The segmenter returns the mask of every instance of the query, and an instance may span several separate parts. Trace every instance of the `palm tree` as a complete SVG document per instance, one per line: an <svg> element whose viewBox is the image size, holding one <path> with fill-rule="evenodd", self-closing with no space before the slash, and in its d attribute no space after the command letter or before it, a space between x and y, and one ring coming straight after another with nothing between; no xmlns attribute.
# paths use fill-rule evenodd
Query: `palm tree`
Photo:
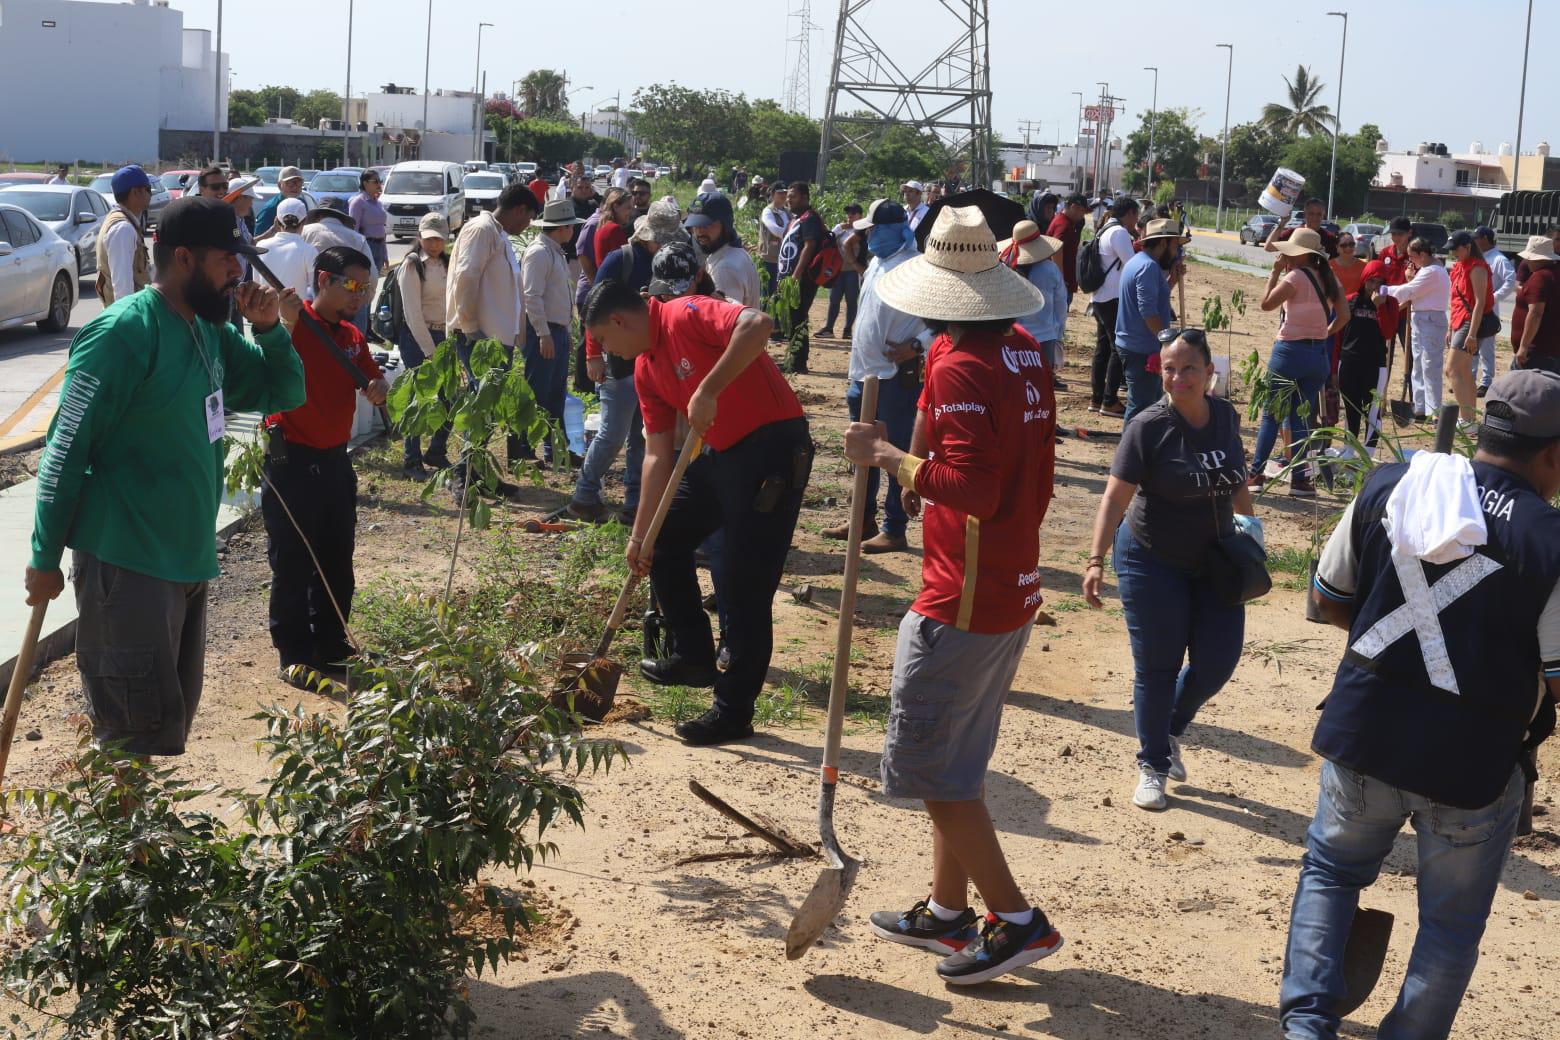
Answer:
<svg viewBox="0 0 1560 1040"><path fill-rule="evenodd" d="M568 115L568 102L565 77L561 74L549 68L530 71L520 82L520 93L521 107L527 116L532 118L547 116Z"/></svg>
<svg viewBox="0 0 1560 1040"><path fill-rule="evenodd" d="M1287 137L1305 135L1326 135L1331 133L1332 114L1328 106L1315 103L1324 87L1323 83L1315 78L1307 66L1298 66L1293 81L1284 76L1288 104L1269 103L1263 107L1261 121L1272 130Z"/></svg>

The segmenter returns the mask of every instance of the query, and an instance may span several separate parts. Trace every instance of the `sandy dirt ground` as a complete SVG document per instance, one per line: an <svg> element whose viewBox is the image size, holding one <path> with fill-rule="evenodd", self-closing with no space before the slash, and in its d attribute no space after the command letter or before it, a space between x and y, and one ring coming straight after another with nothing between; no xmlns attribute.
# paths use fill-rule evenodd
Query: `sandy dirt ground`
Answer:
<svg viewBox="0 0 1560 1040"><path fill-rule="evenodd" d="M523 879L496 875L491 882L542 896L549 925L523 958L471 982L482 1037L628 1036L641 1038L1024 1037L1088 1040L1277 1037L1276 1002L1291 898L1318 778L1309 738L1344 636L1302 620L1303 575L1276 571L1277 587L1247 610L1245 656L1231 683L1203 711L1185 743L1189 782L1172 785L1169 811L1150 815L1129 804L1135 780L1130 651L1113 584L1105 611L1089 611L1078 594L1079 574L1114 440L1060 440L1055 499L1041 535L1048 626L1037 625L1008 703L987 795L1019 883L1067 937L1066 949L1039 965L964 991L936 979L933 955L873 939L865 926L871 910L904 907L927 892L929 827L918 805L883 797L877 774L897 623L919 587L919 527L911 526L912 552L866 559L850 678L853 691L836 819L843 845L864 863L843 914L802 961L785 960L784 928L821 867L817 859L783 860L696 801L686 783L694 777L742 809L769 816L797 838L813 840L822 712L765 728L750 742L719 749L687 749L672 737L667 695L627 676L623 691L649 705L602 729L629 752L629 764L584 780L587 828L552 832L561 854ZM1555 929L1560 923L1560 843L1554 806L1560 749L1545 746L1536 835L1520 840L1506 869L1456 1035L1534 1040L1560 1035ZM272 701L334 711L332 703L282 687L265 630L265 540L257 525L230 540L213 594L205 701L185 767L193 780L245 785L262 774L250 713ZM817 710L825 698L844 548L818 532L845 519L849 474L839 453L847 344L815 341L812 374L797 380L821 449L786 579L815 586L811 604L778 594L771 692L791 688ZM443 502L422 506L382 450L360 462L359 587L387 577L432 587L440 578L455 520ZM73 659L45 670L27 707L12 765L11 783L39 784L75 740L69 716L81 708ZM1380 987L1345 1026L1345 1036L1368 1038L1395 998L1414 933L1413 837L1403 835L1364 904L1394 912L1399 922ZM1092 324L1076 300L1069 328L1061 425L1107 431L1117 424L1085 413ZM1316 525L1344 503L1325 494L1313 504L1268 494L1257 500L1271 548L1304 549ZM1260 289L1255 279L1195 264L1187 308L1197 316L1205 293ZM1275 322L1255 309L1237 323L1236 358L1270 342ZM567 483L552 476L511 517L563 502Z"/></svg>

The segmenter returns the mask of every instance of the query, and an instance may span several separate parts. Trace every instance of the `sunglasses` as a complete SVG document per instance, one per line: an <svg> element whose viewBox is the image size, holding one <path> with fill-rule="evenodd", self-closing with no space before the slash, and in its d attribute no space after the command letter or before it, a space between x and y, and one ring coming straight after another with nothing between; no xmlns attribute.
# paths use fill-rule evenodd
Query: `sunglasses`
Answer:
<svg viewBox="0 0 1560 1040"><path fill-rule="evenodd" d="M229 190L230 184L225 182L207 182L203 187L209 190L217 190L225 193Z"/></svg>
<svg viewBox="0 0 1560 1040"><path fill-rule="evenodd" d="M1347 241L1343 241L1338 243L1337 249L1342 250L1346 250L1344 249L1352 250L1356 248L1356 244L1353 242Z"/></svg>
<svg viewBox="0 0 1560 1040"><path fill-rule="evenodd" d="M1188 343L1206 345L1207 341L1205 330L1191 328L1183 329L1170 327L1158 333L1157 338L1160 345L1168 345L1179 338L1185 339Z"/></svg>
<svg viewBox="0 0 1560 1040"><path fill-rule="evenodd" d="M372 290L372 282L359 281L343 275L333 275L327 275L332 282L339 285L349 294L365 294Z"/></svg>

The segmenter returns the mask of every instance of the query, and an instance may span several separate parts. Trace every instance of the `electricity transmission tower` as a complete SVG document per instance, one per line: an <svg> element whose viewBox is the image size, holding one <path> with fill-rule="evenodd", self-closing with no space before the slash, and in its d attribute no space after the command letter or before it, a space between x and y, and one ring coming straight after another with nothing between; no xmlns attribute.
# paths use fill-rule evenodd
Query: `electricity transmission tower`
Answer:
<svg viewBox="0 0 1560 1040"><path fill-rule="evenodd" d="M987 0L936 0L941 12L926 11L920 21L925 38L949 40L945 48L916 72L908 72L880 47L863 15L873 0L841 0L817 168L817 181L822 185L831 158L867 155L887 128L900 125L936 135L952 154L968 154L968 180L977 185L988 184L991 170L991 95L989 73L989 25ZM911 4L898 0L892 5L878 5L880 18L904 22Z"/></svg>
<svg viewBox="0 0 1560 1040"><path fill-rule="evenodd" d="M787 18L797 23L796 35L788 38L787 43L796 45L796 57L784 87L785 104L788 111L810 116L810 37L818 27L810 18L810 0L802 0L797 8Z"/></svg>

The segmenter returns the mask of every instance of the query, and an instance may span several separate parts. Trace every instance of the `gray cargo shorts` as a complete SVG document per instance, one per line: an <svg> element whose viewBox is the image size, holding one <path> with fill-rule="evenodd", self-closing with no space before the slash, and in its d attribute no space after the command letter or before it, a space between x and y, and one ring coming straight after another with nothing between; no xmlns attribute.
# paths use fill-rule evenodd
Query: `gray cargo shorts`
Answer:
<svg viewBox="0 0 1560 1040"><path fill-rule="evenodd" d="M970 633L910 611L901 622L892 683L891 706L881 766L882 789L887 796L933 801L967 801L982 798L987 767L995 746L1004 705L1029 637L1033 621L1012 632L996 634Z"/></svg>
<svg viewBox="0 0 1560 1040"><path fill-rule="evenodd" d="M141 755L183 755L203 687L207 582L181 583L156 578L110 564L80 550L73 552L72 576L78 609L76 655L96 743Z"/></svg>

